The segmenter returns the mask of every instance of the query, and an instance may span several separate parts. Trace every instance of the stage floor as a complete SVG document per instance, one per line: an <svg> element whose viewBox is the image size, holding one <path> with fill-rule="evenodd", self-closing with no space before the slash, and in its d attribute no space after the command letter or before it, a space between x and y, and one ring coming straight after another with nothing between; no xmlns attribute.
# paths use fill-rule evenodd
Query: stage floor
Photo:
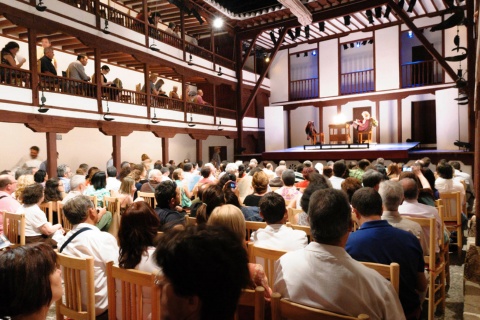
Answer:
<svg viewBox="0 0 480 320"><path fill-rule="evenodd" d="M266 160L296 160L300 161L309 160L336 160L340 159L351 160L357 160L365 158L370 160L374 160L380 157L390 160L399 161L404 161L409 159L409 152L419 144L418 142L410 142L406 143L371 144L370 144L368 150L367 148L349 149L337 149L326 146L322 149L313 149L313 146L309 147L304 151L304 145L285 149L270 151L262 153L262 158Z"/></svg>

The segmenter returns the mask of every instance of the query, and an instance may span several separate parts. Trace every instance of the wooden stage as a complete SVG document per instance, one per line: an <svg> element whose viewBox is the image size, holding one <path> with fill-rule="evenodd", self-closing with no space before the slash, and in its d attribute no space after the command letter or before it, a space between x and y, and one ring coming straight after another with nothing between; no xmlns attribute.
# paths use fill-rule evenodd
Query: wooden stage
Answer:
<svg viewBox="0 0 480 320"><path fill-rule="evenodd" d="M273 151L263 152L261 158L265 161L272 161L277 162L281 160L290 161L295 160L299 161L312 160L324 160L326 161L343 159L348 160L358 160L362 159L375 160L380 157L386 160L390 160L398 162L405 162L418 159L425 157L430 157L433 163L443 158L450 160L459 160L466 164L473 163L473 152L467 152L459 150L424 150L416 148L419 144L418 142L408 142L404 143L370 144L368 148L354 148L348 149L345 147L341 149L337 149L334 147L327 147L314 149L313 145L305 150L303 145L295 147Z"/></svg>

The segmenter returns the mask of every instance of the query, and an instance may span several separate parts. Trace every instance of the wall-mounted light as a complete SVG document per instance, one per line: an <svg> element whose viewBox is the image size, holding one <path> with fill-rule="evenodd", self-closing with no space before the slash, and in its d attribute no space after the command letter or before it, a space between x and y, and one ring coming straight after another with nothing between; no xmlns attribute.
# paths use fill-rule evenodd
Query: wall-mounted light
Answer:
<svg viewBox="0 0 480 320"><path fill-rule="evenodd" d="M350 44L350 48L354 48L354 46L355 46L353 42L351 43Z"/></svg>
<svg viewBox="0 0 480 320"><path fill-rule="evenodd" d="M41 11L39 12L44 12L47 8L47 7L43 2L42 0L39 0L38 4L36 6L36 10Z"/></svg>
<svg viewBox="0 0 480 320"><path fill-rule="evenodd" d="M358 48L360 47L360 42L356 42L355 46Z"/></svg>
<svg viewBox="0 0 480 320"><path fill-rule="evenodd" d="M267 64L268 63L270 62L270 58L268 54L266 52L264 55L264 60Z"/></svg>
<svg viewBox="0 0 480 320"><path fill-rule="evenodd" d="M41 90L41 96L40 100L41 104L39 106L38 112L41 113L45 113L49 111L49 110L50 109L45 107L45 102L47 101L44 95L44 91L43 87L39 86L39 87Z"/></svg>
<svg viewBox="0 0 480 320"><path fill-rule="evenodd" d="M367 44L367 40L364 40L362 43L363 47L364 46Z"/></svg>
<svg viewBox="0 0 480 320"><path fill-rule="evenodd" d="M102 31L104 34L110 34L110 31L108 29L108 21L109 20L105 19L105 23L104 27Z"/></svg>
<svg viewBox="0 0 480 320"><path fill-rule="evenodd" d="M349 49L348 48L348 45L347 44L343 44L344 51L345 50Z"/></svg>
<svg viewBox="0 0 480 320"><path fill-rule="evenodd" d="M317 55L317 51L315 50L312 51L312 56L316 56Z"/></svg>
<svg viewBox="0 0 480 320"><path fill-rule="evenodd" d="M225 130L221 127L222 125L221 119L220 118L217 129L218 131L222 131Z"/></svg>
<svg viewBox="0 0 480 320"><path fill-rule="evenodd" d="M189 54L189 58L188 65L191 66L193 65L193 59L191 54Z"/></svg>
<svg viewBox="0 0 480 320"><path fill-rule="evenodd" d="M222 76L223 74L222 69L220 66L217 74L218 76Z"/></svg>
<svg viewBox="0 0 480 320"><path fill-rule="evenodd" d="M368 40L369 45L370 44L373 44L375 42L373 41L375 40L372 39Z"/></svg>
<svg viewBox="0 0 480 320"><path fill-rule="evenodd" d="M109 112L108 99L104 99L106 100L106 106L107 110L105 114L103 115L103 119L106 121L111 121L115 120L111 115L110 110Z"/></svg>
<svg viewBox="0 0 480 320"><path fill-rule="evenodd" d="M308 57L308 52L304 52L304 57Z"/></svg>
<svg viewBox="0 0 480 320"><path fill-rule="evenodd" d="M193 121L193 116L191 112L190 117L190 121L186 124L190 127L195 127L196 125Z"/></svg>
<svg viewBox="0 0 480 320"><path fill-rule="evenodd" d="M157 118L156 113L156 109L154 106L154 111L153 118L151 118L151 122L154 124L156 124L160 122L161 121Z"/></svg>

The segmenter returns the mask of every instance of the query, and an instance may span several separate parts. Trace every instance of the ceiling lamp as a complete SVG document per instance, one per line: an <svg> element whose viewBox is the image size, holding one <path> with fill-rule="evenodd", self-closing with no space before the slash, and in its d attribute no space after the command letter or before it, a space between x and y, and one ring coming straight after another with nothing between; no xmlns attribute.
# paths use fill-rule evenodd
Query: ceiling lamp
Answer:
<svg viewBox="0 0 480 320"><path fill-rule="evenodd" d="M45 113L49 111L49 108L46 108L45 105L46 99L44 95L44 90L42 86L38 86L40 87L42 92L40 100L41 104L39 106L38 112L41 113Z"/></svg>
<svg viewBox="0 0 480 320"><path fill-rule="evenodd" d="M382 14L382 9L381 7L377 7L373 10L375 11L375 16L377 19L381 18Z"/></svg>
<svg viewBox="0 0 480 320"><path fill-rule="evenodd" d="M213 21L213 24L214 28L220 29L223 25L224 22L222 18L219 17L217 18Z"/></svg>
<svg viewBox="0 0 480 320"><path fill-rule="evenodd" d="M368 20L370 24L374 24L373 14L371 9L367 9L369 10L366 10L366 15Z"/></svg>
<svg viewBox="0 0 480 320"><path fill-rule="evenodd" d="M223 74L222 69L220 66L217 74L218 76L222 76Z"/></svg>
<svg viewBox="0 0 480 320"><path fill-rule="evenodd" d="M296 27L295 30L295 37L300 37L301 33L301 29L300 27Z"/></svg>
<svg viewBox="0 0 480 320"><path fill-rule="evenodd" d="M151 122L154 124L156 124L160 122L161 121L157 118L156 113L156 109L154 106L154 114L152 119L151 117Z"/></svg>
<svg viewBox="0 0 480 320"><path fill-rule="evenodd" d="M295 36L292 30L290 28L288 31L287 29L287 34L288 34L293 42L295 40Z"/></svg>
<svg viewBox="0 0 480 320"><path fill-rule="evenodd" d="M101 31L105 34L110 34L110 31L108 29L108 20L105 20L105 24L103 30Z"/></svg>
<svg viewBox="0 0 480 320"><path fill-rule="evenodd" d="M391 7L387 5L386 8L384 15L384 18L388 19L389 16L391 11Z"/></svg>
<svg viewBox="0 0 480 320"><path fill-rule="evenodd" d="M350 25L350 18L352 18L348 15L343 17L344 19L344 25L346 26Z"/></svg>
<svg viewBox="0 0 480 320"><path fill-rule="evenodd" d="M279 0L277 1L286 7L286 8L290 9L291 13L295 15L302 26L306 26L311 24L312 22L312 13L304 6L300 0Z"/></svg>
<svg viewBox="0 0 480 320"><path fill-rule="evenodd" d="M47 7L43 2L42 0L39 0L38 4L36 6L36 10L41 11L39 12L44 12L47 8Z"/></svg>
<svg viewBox="0 0 480 320"><path fill-rule="evenodd" d="M304 30L305 34L305 37L308 39L310 36L310 26L308 25L304 27L306 28Z"/></svg>

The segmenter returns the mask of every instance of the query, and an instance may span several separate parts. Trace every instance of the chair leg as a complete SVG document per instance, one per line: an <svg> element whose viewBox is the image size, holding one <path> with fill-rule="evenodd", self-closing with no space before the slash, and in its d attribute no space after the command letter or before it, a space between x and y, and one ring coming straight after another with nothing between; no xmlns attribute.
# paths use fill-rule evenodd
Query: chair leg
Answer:
<svg viewBox="0 0 480 320"><path fill-rule="evenodd" d="M463 230L461 225L458 229L457 227L457 241L458 251L458 255L460 258L462 254L463 244Z"/></svg>
<svg viewBox="0 0 480 320"><path fill-rule="evenodd" d="M434 320L434 316L435 298L435 276L433 272L429 272L429 279L428 298L428 320Z"/></svg>

